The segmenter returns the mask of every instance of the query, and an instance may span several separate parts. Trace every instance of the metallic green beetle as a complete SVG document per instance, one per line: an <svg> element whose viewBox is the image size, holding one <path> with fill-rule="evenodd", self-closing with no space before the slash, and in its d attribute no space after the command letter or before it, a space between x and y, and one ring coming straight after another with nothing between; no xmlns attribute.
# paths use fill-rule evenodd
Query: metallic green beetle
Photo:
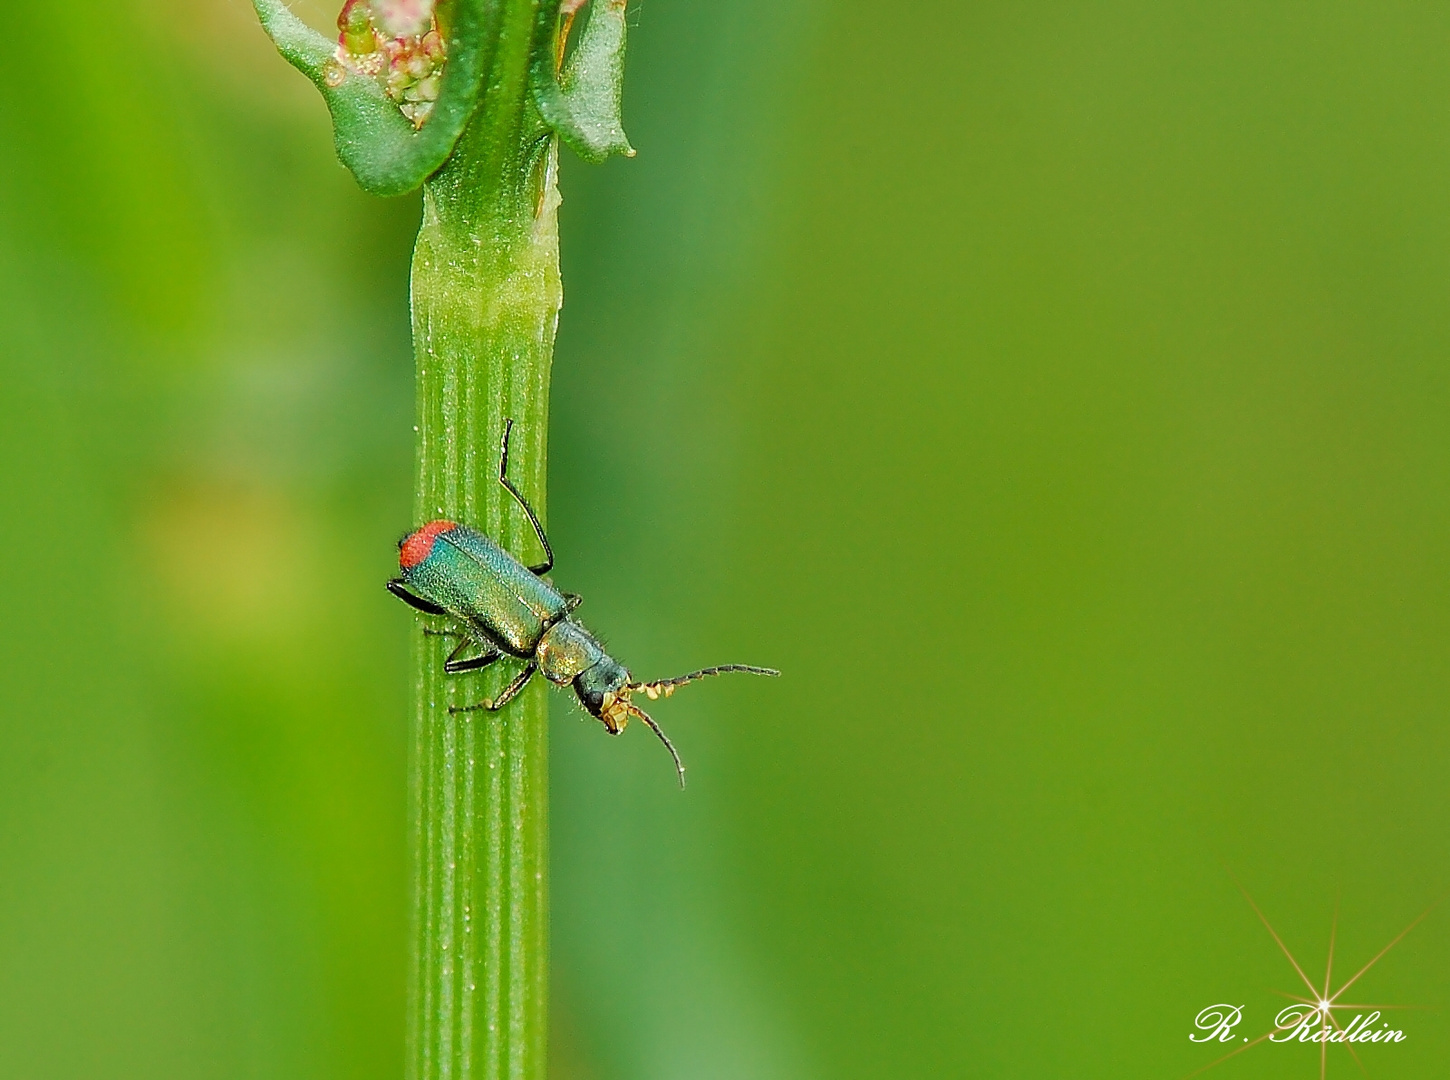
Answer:
<svg viewBox="0 0 1450 1080"><path fill-rule="evenodd" d="M512 420L507 420L503 432L498 479L527 515L543 548L546 561L527 567L484 534L450 520L434 520L399 541L401 576L386 583L390 592L420 611L450 619L459 629L460 643L445 660L445 672L452 674L482 669L507 655L525 661L525 666L495 699L449 711L499 710L509 703L538 671L557 686L571 685L581 703L614 736L623 731L631 714L646 723L670 752L683 788L685 770L674 747L654 720L630 701L633 693L643 693L651 700L670 696L678 687L700 678L736 671L778 677L778 670L737 664L705 668L681 676L644 683L632 681L629 670L609 656L600 642L571 615L581 598L558 591L544 576L553 568L554 554L535 512L507 476L508 446ZM478 655L464 657L471 645Z"/></svg>

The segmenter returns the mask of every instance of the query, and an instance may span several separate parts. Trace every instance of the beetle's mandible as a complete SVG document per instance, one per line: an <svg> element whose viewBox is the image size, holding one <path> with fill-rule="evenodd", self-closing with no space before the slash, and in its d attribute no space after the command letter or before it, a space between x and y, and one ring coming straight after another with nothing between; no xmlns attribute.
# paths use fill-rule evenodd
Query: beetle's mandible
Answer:
<svg viewBox="0 0 1450 1080"><path fill-rule="evenodd" d="M451 619L461 640L445 660L445 672L452 674L480 670L508 655L524 662L523 668L496 698L449 711L502 710L539 671L554 685L571 685L584 708L614 736L623 731L630 716L638 717L658 736L673 758L682 788L685 769L674 747L655 721L631 701L632 694L642 693L652 700L670 696L678 687L699 678L733 672L778 676L775 669L736 664L708 667L681 676L649 682L637 682L571 614L581 601L578 596L558 591L545 577L555 564L552 549L535 512L507 476L508 449L512 420L506 420L501 443L498 479L526 514L544 551L544 561L528 567L481 532L450 520L434 520L399 541L401 575L386 584L390 592L421 612Z"/></svg>

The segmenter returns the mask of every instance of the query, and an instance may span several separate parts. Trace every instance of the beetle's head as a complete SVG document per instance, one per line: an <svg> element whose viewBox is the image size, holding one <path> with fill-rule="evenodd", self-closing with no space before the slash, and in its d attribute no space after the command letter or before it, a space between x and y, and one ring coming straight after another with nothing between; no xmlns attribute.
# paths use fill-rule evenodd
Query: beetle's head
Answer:
<svg viewBox="0 0 1450 1080"><path fill-rule="evenodd" d="M575 677L573 686L579 699L589 713L599 719L610 735L617 735L624 730L631 716L639 718L652 730L668 749L675 763L681 786L684 787L684 768L674 747L654 720L630 701L632 693L643 688L631 682L629 672L613 658L606 656Z"/></svg>
<svg viewBox="0 0 1450 1080"><path fill-rule="evenodd" d="M632 682L627 670L607 655L574 678L574 688L581 702L589 712L603 723L610 734L618 734L624 730L630 716L637 717L649 727L667 748L675 763L681 786L684 787L684 767L673 745L653 719L630 700L634 692L643 693L651 700L670 696L681 686L700 678L734 672L740 672L777 677L779 671L746 665L726 665L698 670L682 676L646 683Z"/></svg>
<svg viewBox="0 0 1450 1080"><path fill-rule="evenodd" d="M576 676L574 686L577 696L588 712L602 721L610 734L619 734L627 724L630 675L628 671L617 662L606 656Z"/></svg>

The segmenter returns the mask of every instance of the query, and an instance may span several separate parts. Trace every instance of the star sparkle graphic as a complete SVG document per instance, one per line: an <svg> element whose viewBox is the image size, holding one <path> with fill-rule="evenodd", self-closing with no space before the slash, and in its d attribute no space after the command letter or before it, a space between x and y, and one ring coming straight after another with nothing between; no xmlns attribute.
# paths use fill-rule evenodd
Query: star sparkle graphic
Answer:
<svg viewBox="0 0 1450 1080"><path fill-rule="evenodd" d="M1327 961L1322 986L1313 982L1245 887L1230 873L1235 884L1285 956L1309 992L1309 997L1278 991L1273 991L1302 1007L1287 1023L1277 1018L1274 1027L1243 1045L1186 1075L1182 1080L1189 1080L1265 1041L1289 1041L1286 1033L1297 1031L1317 1017L1317 1038L1320 1048L1320 1080L1324 1080L1327 1068L1327 1052L1332 1033L1338 1033L1341 1040L1365 1030L1353 1031L1355 1021L1350 1019L1350 1030L1341 1025L1336 1013L1345 1010L1372 1011L1407 1010L1421 1008L1411 1005L1350 1003L1341 1001L1341 996L1439 905L1439 898L1417 916L1356 973L1331 992L1338 917L1337 902L1331 923ZM1362 1060L1350 1041L1337 1041L1352 1057L1362 1073L1367 1076ZM1290 1005L1278 1015L1281 1019L1295 1007ZM1274 1035L1286 1035L1284 1039L1274 1040Z"/></svg>

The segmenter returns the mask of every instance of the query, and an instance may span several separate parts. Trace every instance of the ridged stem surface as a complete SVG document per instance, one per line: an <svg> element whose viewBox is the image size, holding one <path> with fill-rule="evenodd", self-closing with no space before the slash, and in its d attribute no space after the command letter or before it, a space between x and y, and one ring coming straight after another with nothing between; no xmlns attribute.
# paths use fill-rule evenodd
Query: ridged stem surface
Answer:
<svg viewBox="0 0 1450 1080"><path fill-rule="evenodd" d="M528 103L527 74L535 5L509 0L502 15L499 44L483 101L447 165L425 184L423 221L415 250L412 283L417 393L417 523L445 517L476 526L527 562L539 561L540 550L527 521L495 478L504 418L514 419L509 474L543 516L549 377L556 322L562 296L558 265L555 140L544 138ZM502 712L448 712L494 695L518 665L505 661L480 674L445 676L442 663L455 640L423 635L422 627L442 628L440 621L420 616L415 651L415 730L412 784L415 884L408 1062L409 1080L542 1080L545 1074L547 975L547 765L546 686L540 678Z"/></svg>

